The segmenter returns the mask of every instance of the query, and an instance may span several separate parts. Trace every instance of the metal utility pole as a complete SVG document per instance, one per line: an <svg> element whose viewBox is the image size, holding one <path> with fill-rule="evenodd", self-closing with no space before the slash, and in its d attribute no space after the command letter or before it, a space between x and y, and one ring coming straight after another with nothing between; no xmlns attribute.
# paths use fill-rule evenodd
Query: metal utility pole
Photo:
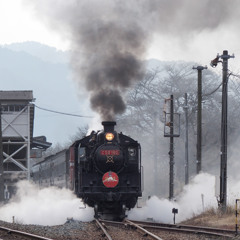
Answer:
<svg viewBox="0 0 240 240"><path fill-rule="evenodd" d="M174 117L173 100L173 95L171 95L170 98L170 149L169 153L170 163L169 161L170 168L170 172L169 191L169 198L170 200L173 199L174 195L174 136L173 138L174 132L174 128L173 130L174 124Z"/></svg>
<svg viewBox="0 0 240 240"><path fill-rule="evenodd" d="M227 201L227 129L228 105L227 100L228 102L228 59L234 57L229 55L227 50L223 50L223 55L219 57L222 58L222 67L223 65L222 74L222 108L221 129L221 160L220 181L220 207L224 213L226 211Z"/></svg>
<svg viewBox="0 0 240 240"><path fill-rule="evenodd" d="M202 166L201 167L202 163L202 71L208 67L204 66L206 67L200 66L196 66L198 67L193 67L193 69L197 69L198 73L198 103L197 122L197 151L196 170L197 174L199 174L201 170Z"/></svg>
<svg viewBox="0 0 240 240"><path fill-rule="evenodd" d="M3 171L4 173L3 166L3 152L2 135L2 107L0 102L0 202L3 202L4 200L4 178Z"/></svg>
<svg viewBox="0 0 240 240"><path fill-rule="evenodd" d="M218 63L222 62L223 69L222 70L222 106L221 127L221 147L220 158L221 162L220 169L220 190L219 205L219 209L223 212L227 211L226 210L227 204L227 126L228 108L227 110L228 104L228 59L230 58L234 58L234 55L230 56L227 50L224 50L222 55L221 56L217 55L217 57L210 62L212 63L210 63L212 67L216 67ZM219 60L221 57L222 61Z"/></svg>
<svg viewBox="0 0 240 240"><path fill-rule="evenodd" d="M185 115L185 184L187 185L189 182L189 169L188 152L188 106L187 93L185 93L185 103L184 107Z"/></svg>

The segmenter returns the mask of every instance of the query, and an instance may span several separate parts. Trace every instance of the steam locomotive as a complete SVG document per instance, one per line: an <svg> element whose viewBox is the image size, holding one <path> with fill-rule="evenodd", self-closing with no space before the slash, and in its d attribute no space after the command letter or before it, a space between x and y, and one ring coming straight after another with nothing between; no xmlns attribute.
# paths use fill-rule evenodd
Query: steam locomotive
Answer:
<svg viewBox="0 0 240 240"><path fill-rule="evenodd" d="M85 204L94 208L95 217L101 217L111 219L123 219L126 215L126 210L132 208L136 205L138 198L142 196L142 177L141 154L141 148L139 143L133 139L121 133L117 133L114 129L116 122L106 121L102 123L104 130L96 132L94 130L90 135L73 143L70 148L46 159L32 168L32 177L34 181L43 186L55 185L61 187L71 188L77 196L82 199Z"/></svg>

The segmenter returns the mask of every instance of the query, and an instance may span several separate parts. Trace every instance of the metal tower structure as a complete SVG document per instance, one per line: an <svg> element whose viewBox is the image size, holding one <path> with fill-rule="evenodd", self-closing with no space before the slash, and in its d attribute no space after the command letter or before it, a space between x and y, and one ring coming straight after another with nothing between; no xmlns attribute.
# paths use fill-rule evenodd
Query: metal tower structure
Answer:
<svg viewBox="0 0 240 240"><path fill-rule="evenodd" d="M5 188L4 192L5 196L5 200L9 198L10 189L16 180L25 179L30 179L30 147L33 136L34 110L34 106L32 102L34 101L33 95L32 91L0 91L1 113L2 137L3 172L3 176Z"/></svg>

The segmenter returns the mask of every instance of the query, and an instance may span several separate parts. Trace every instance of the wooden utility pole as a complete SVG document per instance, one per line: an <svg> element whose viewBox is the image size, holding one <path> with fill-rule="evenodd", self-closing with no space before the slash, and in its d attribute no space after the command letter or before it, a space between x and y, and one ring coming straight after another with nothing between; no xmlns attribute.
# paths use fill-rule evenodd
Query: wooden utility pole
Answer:
<svg viewBox="0 0 240 240"><path fill-rule="evenodd" d="M158 153L157 148L157 114L155 111L154 116L154 127L153 131L154 141L154 191L156 195L158 194L159 190L159 185L157 180L158 178L158 173L157 168L158 170L157 157L157 151Z"/></svg>
<svg viewBox="0 0 240 240"><path fill-rule="evenodd" d="M197 174L199 174L202 168L202 71L208 67L204 66L206 67L200 66L196 67L193 67L193 69L197 69L198 73L198 103L197 122L197 153L196 166L196 170Z"/></svg>
<svg viewBox="0 0 240 240"><path fill-rule="evenodd" d="M185 184L188 184L189 182L189 169L188 152L188 106L187 93L185 93L185 103L184 107L185 115Z"/></svg>

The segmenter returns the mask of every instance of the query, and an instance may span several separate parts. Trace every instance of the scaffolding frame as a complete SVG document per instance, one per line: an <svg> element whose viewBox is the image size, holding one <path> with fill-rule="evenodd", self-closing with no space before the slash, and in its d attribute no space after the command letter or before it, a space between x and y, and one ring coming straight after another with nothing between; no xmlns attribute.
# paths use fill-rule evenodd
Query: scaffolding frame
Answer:
<svg viewBox="0 0 240 240"><path fill-rule="evenodd" d="M30 131L31 133L30 124L30 105L32 104L27 104L21 111L17 112L12 112L9 114L2 112L2 133L4 141L3 140L3 145L15 145L16 149L13 152L9 153L3 150L3 164L10 162L15 165L21 170L17 171L11 171L5 170L4 173L22 172L26 173L28 179L30 179L30 148L31 140ZM26 154L25 165L18 159L16 157L17 154L26 148ZM28 120L22 125L18 124L22 121L22 119ZM21 128L24 127L24 129Z"/></svg>

